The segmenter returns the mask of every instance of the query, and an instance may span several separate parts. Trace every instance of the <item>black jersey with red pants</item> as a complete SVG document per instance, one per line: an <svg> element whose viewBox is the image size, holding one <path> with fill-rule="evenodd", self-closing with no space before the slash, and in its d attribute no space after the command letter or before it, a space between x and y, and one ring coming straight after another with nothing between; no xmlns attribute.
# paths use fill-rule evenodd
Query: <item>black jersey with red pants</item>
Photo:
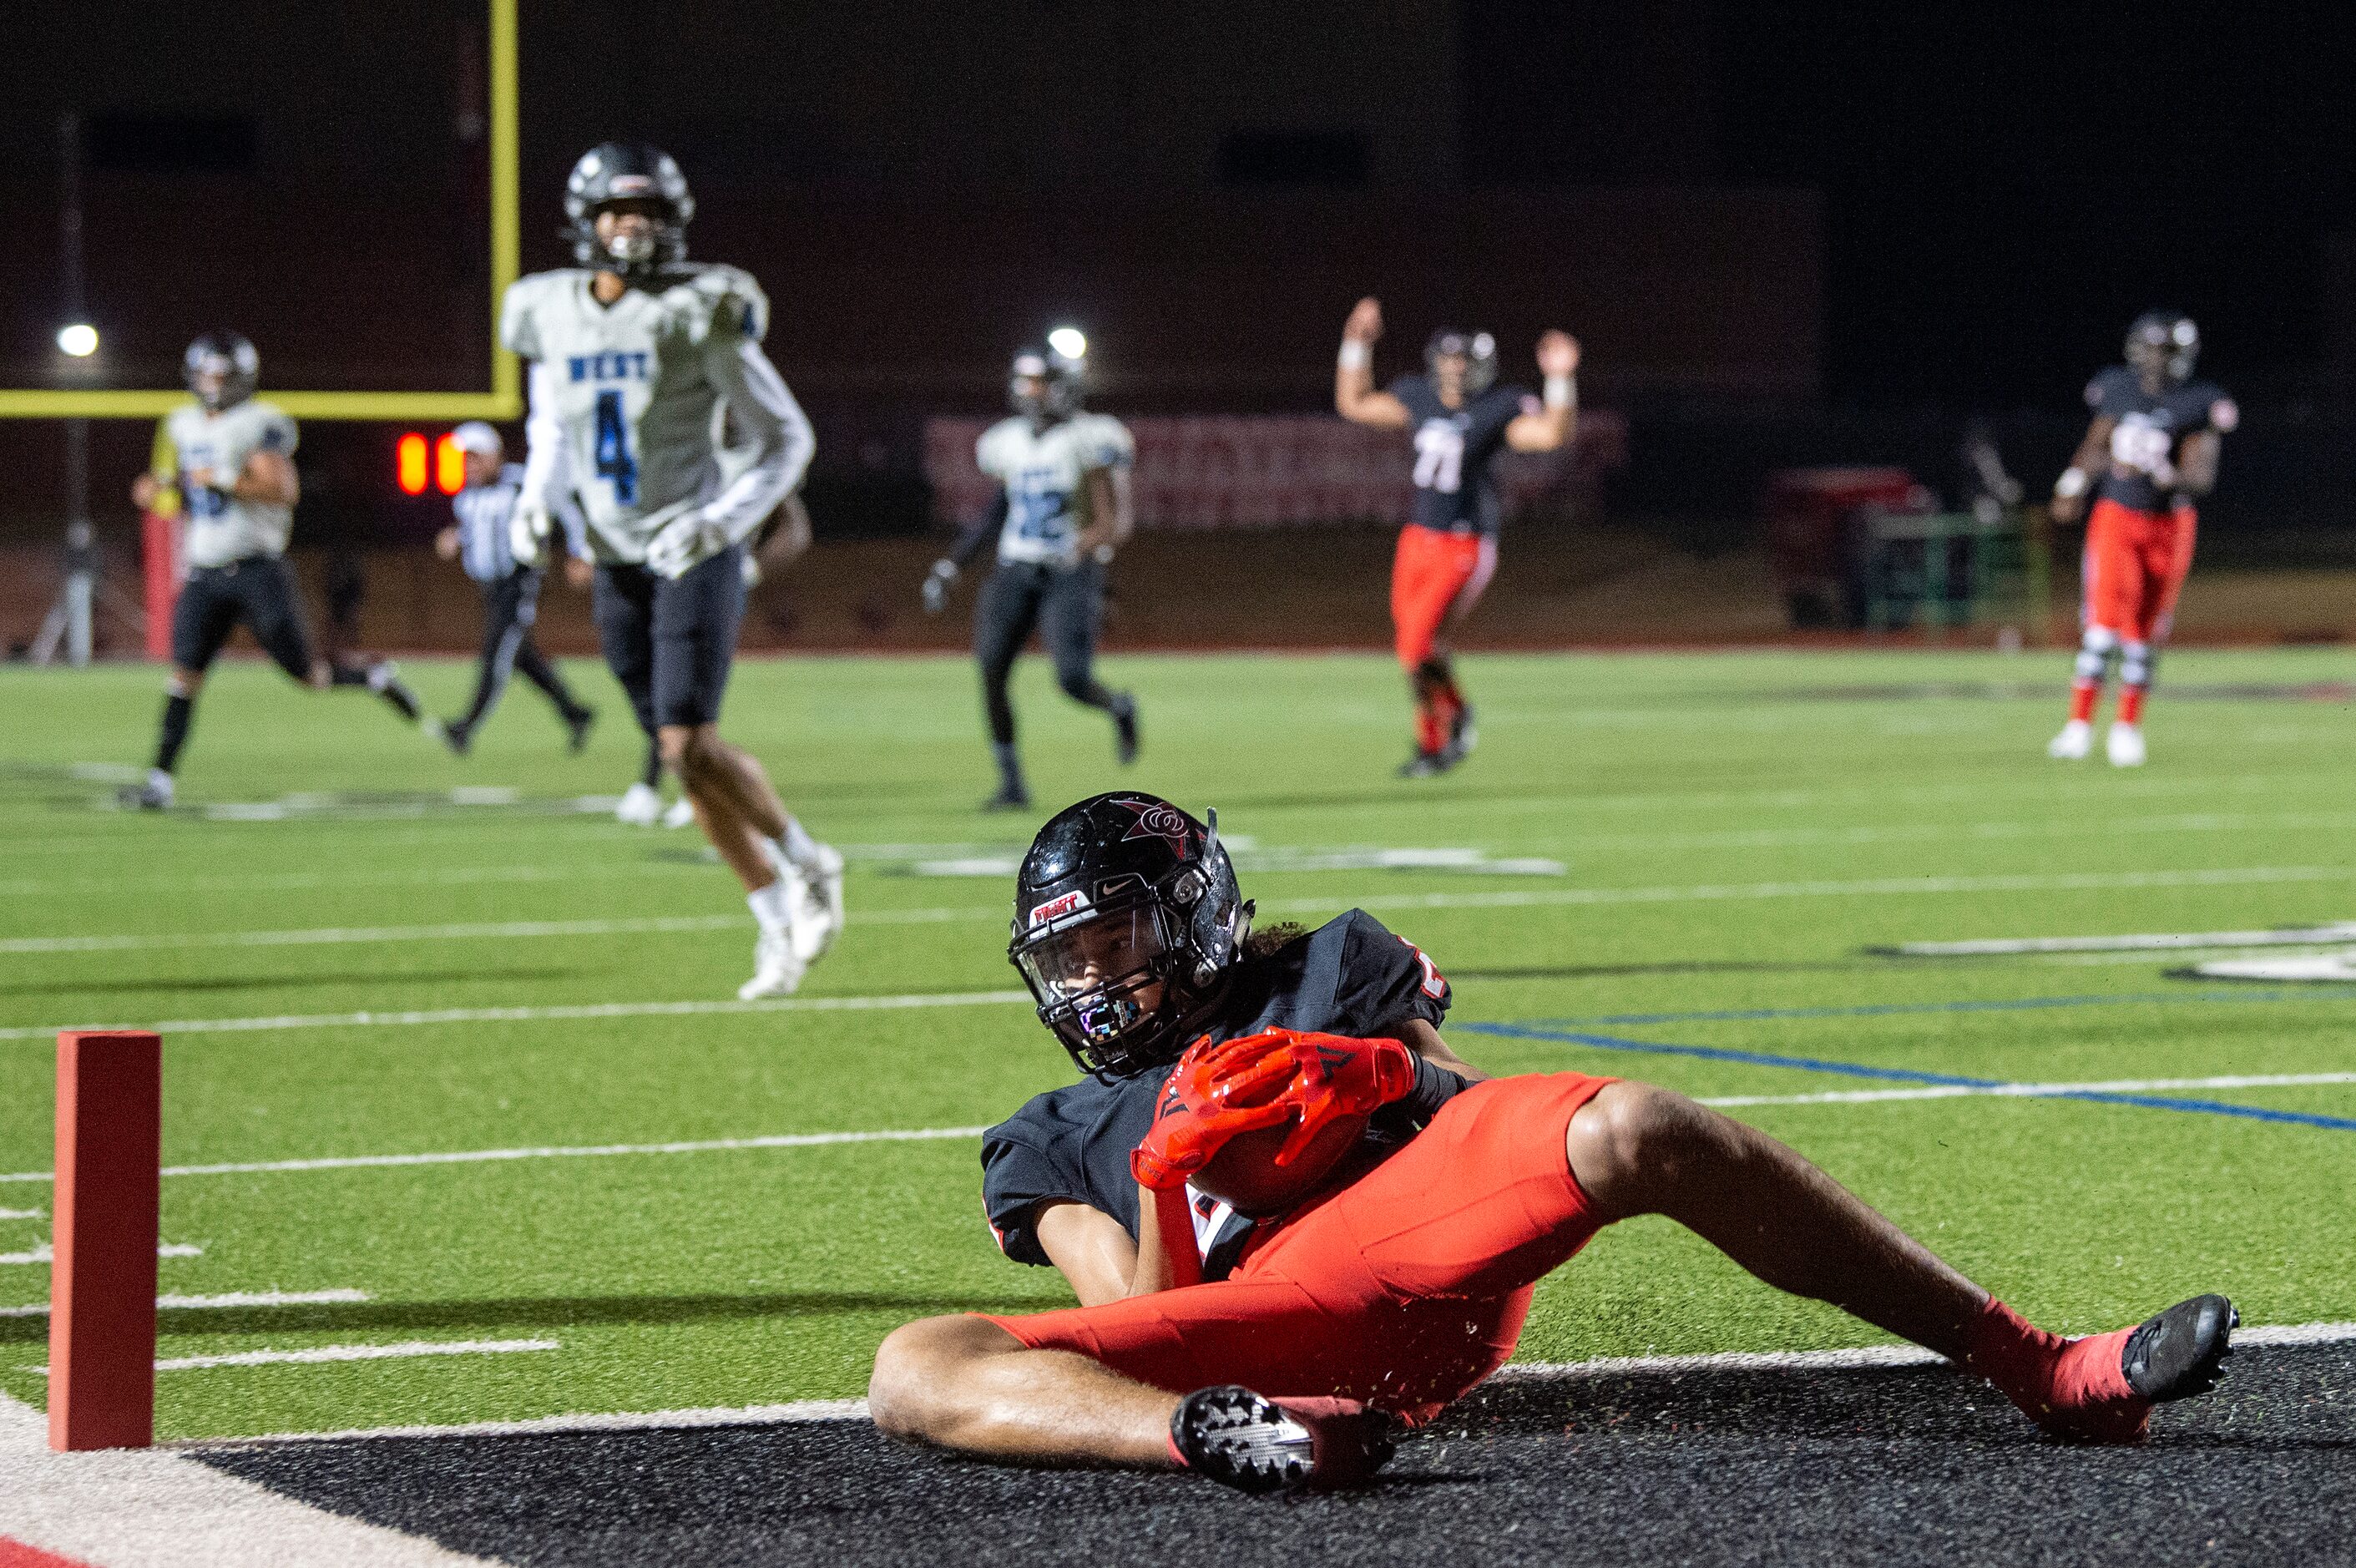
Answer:
<svg viewBox="0 0 2356 1568"><path fill-rule="evenodd" d="M2190 499L2174 489L2172 476L2185 439L2206 431L2229 432L2238 424L2238 407L2221 387L2203 380L2170 384L2154 393L2129 366L2112 366L2093 378L2084 395L2094 416L2112 421L2110 446L2089 516L2083 564L2085 625L2111 631L2124 643L2164 642L2175 602L2191 561L2197 522Z"/></svg>
<svg viewBox="0 0 2356 1568"><path fill-rule="evenodd" d="M1090 1306L1024 1316L984 1315L1030 1348L1073 1350L1137 1381L1175 1392L1237 1382L1269 1397L1342 1397L1364 1402L1412 1424L1427 1422L1505 1364L1516 1345L1537 1281L1580 1251L1602 1225L1569 1168L1566 1139L1572 1115L1612 1079L1569 1072L1483 1080L1451 1098L1419 1133L1365 1175L1256 1230L1226 1279Z"/></svg>

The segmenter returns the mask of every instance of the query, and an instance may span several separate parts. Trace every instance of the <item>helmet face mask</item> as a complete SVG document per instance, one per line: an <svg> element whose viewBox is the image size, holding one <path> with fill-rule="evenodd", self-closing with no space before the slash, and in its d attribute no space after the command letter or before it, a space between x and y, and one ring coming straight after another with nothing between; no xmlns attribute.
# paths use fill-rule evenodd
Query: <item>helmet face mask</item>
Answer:
<svg viewBox="0 0 2356 1568"><path fill-rule="evenodd" d="M1068 417L1079 411L1083 389L1083 362L1046 349L1026 349L1015 354L1009 370L1008 400L1011 410L1042 426Z"/></svg>
<svg viewBox="0 0 2356 1568"><path fill-rule="evenodd" d="M241 335L230 332L210 332L195 339L184 353L184 378L190 391L207 410L217 413L240 403L252 394L258 383L258 355L252 344Z"/></svg>
<svg viewBox="0 0 2356 1568"><path fill-rule="evenodd" d="M2166 383L2181 383L2190 378L2201 344L2197 326L2189 317L2174 311L2151 311L2136 318L2128 330L2125 351L2126 361L2141 374Z"/></svg>
<svg viewBox="0 0 2356 1568"><path fill-rule="evenodd" d="M1126 793L1094 797L1061 812L1041 831L1022 867L1009 956L1037 1003L1039 1016L1083 1070L1106 1080L1129 1077L1176 1059L1189 1034L1218 1003L1249 924L1251 907L1239 897L1230 862L1215 830L1154 796Z"/></svg>
<svg viewBox="0 0 2356 1568"><path fill-rule="evenodd" d="M1494 337L1486 332L1470 332L1444 328L1433 334L1426 348L1427 371L1436 384L1444 380L1441 361L1447 358L1461 361L1460 393L1467 399L1482 395L1494 382L1497 370Z"/></svg>
<svg viewBox="0 0 2356 1568"><path fill-rule="evenodd" d="M684 230L695 211L694 200L677 162L661 150L641 143L605 143L581 156L568 179L565 199L568 237L573 242L576 264L637 280L686 258ZM608 212L641 215L645 222L603 224L599 219Z"/></svg>

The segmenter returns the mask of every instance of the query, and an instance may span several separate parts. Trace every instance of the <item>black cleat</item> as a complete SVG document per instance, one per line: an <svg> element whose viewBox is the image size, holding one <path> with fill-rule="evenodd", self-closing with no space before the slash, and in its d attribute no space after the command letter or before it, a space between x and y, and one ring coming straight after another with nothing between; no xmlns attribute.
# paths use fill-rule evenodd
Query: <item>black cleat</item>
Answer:
<svg viewBox="0 0 2356 1568"><path fill-rule="evenodd" d="M562 717L567 730L568 751L576 756L584 750L597 714L594 708L584 706Z"/></svg>
<svg viewBox="0 0 2356 1568"><path fill-rule="evenodd" d="M1473 707L1467 703L1460 706L1451 725L1450 739L1443 752L1451 757L1451 767L1470 756L1479 742Z"/></svg>
<svg viewBox="0 0 2356 1568"><path fill-rule="evenodd" d="M981 803L980 810L985 812L1001 812L1029 810L1032 802L1026 789L1014 786L1002 787L998 792Z"/></svg>
<svg viewBox="0 0 2356 1568"><path fill-rule="evenodd" d="M2239 1313L2225 1296L2206 1294L2172 1305L2131 1331L2121 1354L2121 1369L2135 1395L2152 1403L2163 1403L2211 1391L2222 1378L2224 1359L2231 1354L2230 1334L2239 1322Z"/></svg>
<svg viewBox="0 0 2356 1568"><path fill-rule="evenodd" d="M1439 752L1418 752L1398 769L1398 777L1404 779L1418 779L1436 777L1447 771L1454 764L1447 752L1443 750Z"/></svg>
<svg viewBox="0 0 2356 1568"><path fill-rule="evenodd" d="M1125 767L1134 763L1140 751L1140 737L1137 707L1133 695L1121 693L1112 712L1116 734L1116 752L1119 764Z"/></svg>
<svg viewBox="0 0 2356 1568"><path fill-rule="evenodd" d="M1387 1416L1354 1401L1326 1398L1273 1402L1237 1384L1199 1389L1184 1397L1172 1417L1171 1446L1184 1468L1239 1490L1258 1494L1334 1486L1362 1479L1376 1471L1394 1453Z"/></svg>
<svg viewBox="0 0 2356 1568"><path fill-rule="evenodd" d="M464 757L468 754L471 745L471 730L463 721L452 720L441 725L441 738L454 755Z"/></svg>

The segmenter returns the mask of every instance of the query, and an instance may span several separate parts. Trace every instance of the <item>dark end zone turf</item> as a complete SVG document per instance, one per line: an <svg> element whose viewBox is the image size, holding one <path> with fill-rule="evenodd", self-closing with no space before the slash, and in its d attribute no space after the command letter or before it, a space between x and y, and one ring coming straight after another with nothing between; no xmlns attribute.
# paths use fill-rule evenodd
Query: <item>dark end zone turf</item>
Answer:
<svg viewBox="0 0 2356 1568"><path fill-rule="evenodd" d="M1499 1380L1407 1445L1373 1488L1333 1497L1253 1499L1186 1477L1013 1470L950 1461L894 1445L863 1422L530 1436L350 1440L203 1451L205 1462L326 1509L429 1537L456 1550L522 1564L989 1562L1107 1565L1236 1560L1316 1564L1557 1560L1597 1564L1971 1562L2069 1565L2322 1563L2356 1560L2356 1347L2243 1348L2218 1392L2158 1412L2152 1440L2137 1449L2075 1449L2040 1439L1998 1395L1944 1369L1654 1372Z"/></svg>

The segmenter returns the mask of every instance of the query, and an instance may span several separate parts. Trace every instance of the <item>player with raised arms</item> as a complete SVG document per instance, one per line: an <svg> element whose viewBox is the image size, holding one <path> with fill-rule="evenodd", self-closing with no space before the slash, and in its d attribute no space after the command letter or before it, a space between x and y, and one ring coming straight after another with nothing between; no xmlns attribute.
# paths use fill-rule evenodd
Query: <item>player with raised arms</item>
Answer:
<svg viewBox="0 0 2356 1568"><path fill-rule="evenodd" d="M758 760L719 736L717 723L745 600L743 543L798 483L814 448L809 424L759 346L769 318L766 298L752 276L734 266L687 263L683 231L695 208L684 177L669 156L645 145L606 143L582 156L569 177L564 204L578 266L530 275L511 285L502 308L501 342L530 363L527 460L513 513L516 559L531 566L546 554L558 496L569 486L580 499L594 562L594 607L605 660L691 801L704 833L743 886L758 927L755 974L738 992L744 1000L791 992L841 925L841 856L811 838L784 806Z"/></svg>
<svg viewBox="0 0 2356 1568"><path fill-rule="evenodd" d="M158 453L160 468L135 477L131 498L142 510L155 510L177 491L186 521L187 576L175 601L171 631L171 667L154 759L145 782L123 791L125 805L162 811L175 802L175 770L189 733L196 700L212 663L240 624L288 675L306 689L367 688L410 723L419 723L423 710L391 660L329 660L314 650L293 578L284 561L301 487L293 457L298 439L294 422L274 404L256 396L260 361L252 342L234 332L212 332L198 338L184 353L184 376L195 401L168 414Z"/></svg>
<svg viewBox="0 0 2356 1568"><path fill-rule="evenodd" d="M2121 688L2116 715L2106 737L2106 755L2115 767L2140 766L2147 755L2140 721L2156 661L2192 558L2197 525L2196 499L2214 489L2223 435L2238 425L2237 404L2216 384L2190 379L2201 346L2197 326L2182 314L2154 310L2136 318L2126 337L2124 363L2100 371L2084 391L2093 416L2083 442L2055 484L2051 515L2063 523L2075 518L2090 489L2096 498L2088 518L2083 556L2082 646L2075 665L2069 719L2047 747L2056 759L2083 759L2091 750L2093 721L2110 660L2116 654Z"/></svg>
<svg viewBox="0 0 2356 1568"><path fill-rule="evenodd" d="M1034 629L1040 631L1065 695L1111 717L1119 763L1132 763L1140 747L1137 703L1130 693L1106 688L1093 673L1107 566L1134 529L1129 477L1135 446L1120 421L1084 409L1086 340L1068 326L1051 332L1047 348L1018 351L1010 369L1008 394L1012 414L987 429L977 442L977 465L999 485L989 510L963 531L951 551L934 564L921 587L926 612L940 614L961 571L987 544L995 544L996 568L977 596L973 643L1000 788L983 805L985 811L1020 810L1030 805L1008 688L1013 663Z"/></svg>
<svg viewBox="0 0 2356 1568"><path fill-rule="evenodd" d="M1429 778L1462 763L1477 740L1472 710L1463 696L1444 637L1473 609L1495 570L1500 507L1492 468L1499 450L1538 453L1560 449L1576 431L1578 343L1560 330L1547 331L1536 349L1544 391L1541 398L1515 386L1495 387L1496 350L1492 335L1442 328L1427 343L1424 374L1402 376L1383 392L1375 390L1371 356L1385 327L1379 303L1371 296L1359 301L1346 321L1334 379L1335 409L1344 418L1372 428L1412 432L1414 499L1411 521L1399 532L1390 599L1397 656L1408 679L1416 707L1416 747L1400 776Z"/></svg>
<svg viewBox="0 0 2356 1568"><path fill-rule="evenodd" d="M1422 1423L1492 1374L1511 1356L1538 1281L1613 1220L1658 1213L1688 1227L1768 1284L1831 1304L1987 1379L2046 1431L2091 1443L2137 1440L2153 1406L2213 1387L2237 1316L2222 1296L2197 1296L2130 1328L2070 1340L2037 1329L1783 1144L1676 1093L1637 1082L1565 1072L1487 1079L1455 1057L1440 1036L1451 992L1428 956L1357 909L1316 929L1257 932L1215 827L1156 797L1109 793L1068 807L1041 829L1019 872L1010 955L1084 1079L1036 1097L983 1137L984 1208L1007 1257L1060 1270L1081 1305L1041 1314L941 1316L903 1326L880 1346L869 1394L873 1419L894 1435L1001 1462L1190 1469L1248 1491L1350 1480L1388 1457L1392 1423Z"/></svg>

